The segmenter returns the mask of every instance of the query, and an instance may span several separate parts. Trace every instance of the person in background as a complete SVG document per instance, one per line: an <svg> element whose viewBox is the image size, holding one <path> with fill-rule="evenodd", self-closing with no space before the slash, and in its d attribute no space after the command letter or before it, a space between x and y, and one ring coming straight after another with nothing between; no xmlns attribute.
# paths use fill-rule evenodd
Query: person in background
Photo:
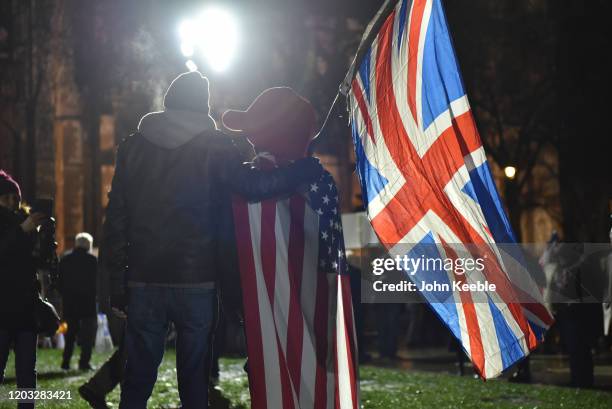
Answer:
<svg viewBox="0 0 612 409"><path fill-rule="evenodd" d="M81 350L79 365L80 370L91 370L90 361L97 328L96 291L97 273L97 258L91 254L93 239L90 234L84 232L76 235L74 249L63 256L59 264L59 273L58 288L63 300L63 316L67 323L68 327L65 339L66 340L61 369L70 370L70 362L73 352L76 339L79 335Z"/></svg>
<svg viewBox="0 0 612 409"><path fill-rule="evenodd" d="M584 301L587 295L581 283L586 272L584 260L584 243L561 243L553 255L559 263L559 274L555 277L554 289L567 301L554 303L555 316L560 328L561 340L569 357L570 371L570 385L574 387L592 387L594 383L594 366L592 350L596 336L595 326L593 324L593 308L598 305Z"/></svg>
<svg viewBox="0 0 612 409"><path fill-rule="evenodd" d="M0 170L0 267L0 337L0 385L4 380L4 374L11 345L14 347L17 388L36 388L36 351L37 337L35 315L35 305L38 289L36 277L37 262L33 255L36 230L44 221L46 217L43 213L28 214L28 209L22 205L19 185L5 171ZM19 403L18 408L33 408L35 403Z"/></svg>
<svg viewBox="0 0 612 409"><path fill-rule="evenodd" d="M397 359L399 328L398 326L399 318L403 308L403 304L395 303L380 303L375 306L377 334L377 345L380 359L383 363L388 364L393 362Z"/></svg>
<svg viewBox="0 0 612 409"><path fill-rule="evenodd" d="M79 395L94 409L110 409L106 402L106 396L116 388L121 382L124 376L124 371L127 359L126 350L124 341L126 320L112 313L112 310L110 305L108 272L101 268L98 269L98 281L97 292L99 301L98 306L99 312L107 316L109 329L113 344L117 347L114 352L97 370L89 380L78 388ZM104 248L100 248L99 256L100 261L104 258Z"/></svg>

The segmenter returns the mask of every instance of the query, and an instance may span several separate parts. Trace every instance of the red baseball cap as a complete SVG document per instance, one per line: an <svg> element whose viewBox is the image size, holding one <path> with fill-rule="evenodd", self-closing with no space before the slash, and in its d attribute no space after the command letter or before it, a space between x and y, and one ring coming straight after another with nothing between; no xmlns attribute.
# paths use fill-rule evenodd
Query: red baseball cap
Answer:
<svg viewBox="0 0 612 409"><path fill-rule="evenodd" d="M295 160L305 156L309 145L316 132L316 113L310 102L288 87L275 87L264 90L245 111L235 110L227 110L222 117L222 121L226 128L235 131L245 132L250 143L259 151L266 151L271 153L281 160Z"/></svg>

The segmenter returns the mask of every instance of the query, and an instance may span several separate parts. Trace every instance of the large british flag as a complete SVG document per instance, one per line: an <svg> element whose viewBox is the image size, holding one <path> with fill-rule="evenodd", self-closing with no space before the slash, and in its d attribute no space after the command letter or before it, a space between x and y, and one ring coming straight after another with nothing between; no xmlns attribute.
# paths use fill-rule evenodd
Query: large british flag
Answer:
<svg viewBox="0 0 612 409"><path fill-rule="evenodd" d="M425 252L430 256L432 247L438 258L456 258L458 251L485 258L485 271L462 275L450 270L419 272L409 277L416 281L460 282L471 283L487 281L496 284L498 290L487 292L479 299L471 292L451 291L446 294L424 292L424 296L459 341L483 378L495 377L530 353L552 322L551 316L543 305L537 287L517 286L511 279L497 243L515 243L515 238L505 213L493 180L463 85L442 5L440 0L404 0L385 4L366 32L353 68L345 82L349 101L358 172L369 219L380 240L392 254L417 257Z"/></svg>

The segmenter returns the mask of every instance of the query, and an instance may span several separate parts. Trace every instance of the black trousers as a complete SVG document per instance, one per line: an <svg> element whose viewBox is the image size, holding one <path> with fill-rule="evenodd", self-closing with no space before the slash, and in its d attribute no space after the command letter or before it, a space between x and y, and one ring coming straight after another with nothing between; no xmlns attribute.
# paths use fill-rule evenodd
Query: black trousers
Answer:
<svg viewBox="0 0 612 409"><path fill-rule="evenodd" d="M591 348L593 341L593 332L590 321L588 304L573 304L562 310L557 316L561 331L561 339L569 356L570 371L571 379L571 385L577 387L592 387L594 382L594 366Z"/></svg>
<svg viewBox="0 0 612 409"><path fill-rule="evenodd" d="M378 350L381 358L386 358L395 359L397 354L398 322L398 318L401 312L402 304L377 304L376 306L377 332L378 332L377 337Z"/></svg>
<svg viewBox="0 0 612 409"><path fill-rule="evenodd" d="M91 316L93 317L77 318L67 318L68 329L65 338L65 345L62 366L69 366L74 349L75 344L78 335L81 351L79 365L80 369L88 366L91 358L92 351L95 341L97 326L97 316Z"/></svg>
<svg viewBox="0 0 612 409"><path fill-rule="evenodd" d="M17 388L36 388L36 354L37 334L32 331L6 330L0 330L0 384L4 383L4 374L8 359L10 349L12 345L15 352L15 363L16 381ZM33 403L19 403L18 408L23 409L35 407Z"/></svg>

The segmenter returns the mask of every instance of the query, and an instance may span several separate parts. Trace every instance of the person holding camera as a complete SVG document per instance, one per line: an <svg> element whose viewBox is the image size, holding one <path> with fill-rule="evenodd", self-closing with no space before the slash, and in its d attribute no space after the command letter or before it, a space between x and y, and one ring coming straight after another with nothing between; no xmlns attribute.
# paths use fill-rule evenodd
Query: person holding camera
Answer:
<svg viewBox="0 0 612 409"><path fill-rule="evenodd" d="M4 373L8 358L10 347L14 347L17 388L36 388L36 370L35 372L37 335L35 310L38 297L38 285L36 277L37 259L33 256L36 230L48 217L42 213L28 214L28 209L21 203L21 193L18 183L4 171L0 170L0 383L4 382ZM19 403L20 408L34 407L34 403Z"/></svg>

